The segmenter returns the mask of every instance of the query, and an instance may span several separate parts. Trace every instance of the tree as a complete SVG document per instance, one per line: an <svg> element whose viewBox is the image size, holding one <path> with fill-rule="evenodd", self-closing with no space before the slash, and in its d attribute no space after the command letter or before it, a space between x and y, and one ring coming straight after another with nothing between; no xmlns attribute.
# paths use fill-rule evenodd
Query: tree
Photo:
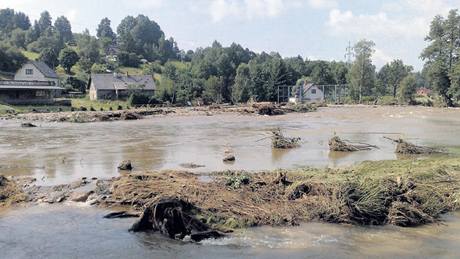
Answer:
<svg viewBox="0 0 460 259"><path fill-rule="evenodd" d="M5 43L0 42L0 71L11 72L16 72L23 64L27 62L27 58L20 52L18 50Z"/></svg>
<svg viewBox="0 0 460 259"><path fill-rule="evenodd" d="M156 22L151 20L147 16L139 15L135 18L131 16L125 17L121 22L117 28L117 31L121 50L129 52L133 52L151 61L154 56L154 48L158 47L159 40L164 34L160 27Z"/></svg>
<svg viewBox="0 0 460 259"><path fill-rule="evenodd" d="M448 94L458 103L460 100L460 63L457 63L455 67L453 69L450 75L451 85L448 91Z"/></svg>
<svg viewBox="0 0 460 259"><path fill-rule="evenodd" d="M203 98L206 103L211 103L215 102L216 103L220 103L222 102L221 89L223 85L223 79L220 77L215 76L211 76L205 81L204 86Z"/></svg>
<svg viewBox="0 0 460 259"><path fill-rule="evenodd" d="M238 67L235 80L235 83L233 87L232 93L232 97L234 102L246 102L250 99L254 87L253 82L251 78L249 65L243 63Z"/></svg>
<svg viewBox="0 0 460 259"><path fill-rule="evenodd" d="M377 76L377 78L383 85L387 91L392 94L394 98L396 98L397 92L401 82L413 69L411 66L405 66L402 60L397 59L392 61L392 62L384 65L380 70Z"/></svg>
<svg viewBox="0 0 460 259"><path fill-rule="evenodd" d="M72 40L73 38L72 30L71 29L71 25L69 21L66 17L62 16L61 16L57 18L54 24L54 29L55 27L56 32L61 43L66 43Z"/></svg>
<svg viewBox="0 0 460 259"><path fill-rule="evenodd" d="M329 65L326 61L321 61L317 63L316 64L313 69L311 75L311 79L315 84L320 85L335 84L334 76Z"/></svg>
<svg viewBox="0 0 460 259"><path fill-rule="evenodd" d="M77 53L72 49L67 47L67 48L62 49L59 55L59 63L65 70L67 74L70 74L71 72L71 68L79 61L79 57Z"/></svg>
<svg viewBox="0 0 460 259"><path fill-rule="evenodd" d="M85 71L89 71L94 63L99 63L100 59L100 48L99 41L94 37L90 35L88 30L87 30L81 34L77 35L76 39L77 43L77 52L80 58L79 63L80 67Z"/></svg>
<svg viewBox="0 0 460 259"><path fill-rule="evenodd" d="M38 26L38 30L40 34L48 29L52 27L52 20L51 16L48 11L43 11L45 12L42 12L39 19L37 24Z"/></svg>
<svg viewBox="0 0 460 259"><path fill-rule="evenodd" d="M457 63L460 62L459 58L460 52L460 17L457 10L451 10L446 20L443 16L436 16L431 23L429 33L425 40L430 43L424 50L421 55L422 59L426 61L424 70L427 70L428 79L430 83L436 91L444 100L449 107L454 105L452 93L455 92L450 90L452 82L449 77L453 73Z"/></svg>
<svg viewBox="0 0 460 259"><path fill-rule="evenodd" d="M354 100L361 102L363 96L371 94L372 90L375 85L375 67L372 63L371 58L374 52L375 43L371 41L366 40L362 40L357 43L353 47L355 58L349 73L351 93Z"/></svg>
<svg viewBox="0 0 460 259"><path fill-rule="evenodd" d="M416 78L414 74L409 74L402 80L401 81L398 91L398 97L401 103L406 103L410 104L414 103L414 97L416 90Z"/></svg>
<svg viewBox="0 0 460 259"><path fill-rule="evenodd" d="M22 29L18 28L16 28L16 29L12 31L10 40L11 44L19 48L25 48L26 46L26 31Z"/></svg>
<svg viewBox="0 0 460 259"><path fill-rule="evenodd" d="M100 21L100 22L97 29L97 36L99 39L106 38L111 39L112 41L114 40L116 36L111 27L111 21L106 17Z"/></svg>
<svg viewBox="0 0 460 259"><path fill-rule="evenodd" d="M58 59L58 55L54 49L52 48L46 48L42 50L39 57L39 60L45 63L50 67L53 69L57 66L59 62Z"/></svg>

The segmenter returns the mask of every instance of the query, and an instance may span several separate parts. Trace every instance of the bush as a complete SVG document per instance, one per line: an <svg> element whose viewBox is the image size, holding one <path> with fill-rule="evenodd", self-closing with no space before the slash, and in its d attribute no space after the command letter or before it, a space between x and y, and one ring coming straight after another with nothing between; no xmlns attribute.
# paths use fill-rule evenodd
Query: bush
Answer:
<svg viewBox="0 0 460 259"><path fill-rule="evenodd" d="M151 104L157 104L158 102L155 98L155 97L143 94L144 93L133 93L129 96L128 100L128 104L131 106L137 106Z"/></svg>
<svg viewBox="0 0 460 259"><path fill-rule="evenodd" d="M119 62L122 66L133 67L139 67L139 66L141 62L140 59L142 58L138 57L135 53L130 53L123 51L122 51L118 54L118 58Z"/></svg>
<svg viewBox="0 0 460 259"><path fill-rule="evenodd" d="M392 96L381 96L383 97L379 97L377 103L379 105L396 105L398 104L398 100Z"/></svg>

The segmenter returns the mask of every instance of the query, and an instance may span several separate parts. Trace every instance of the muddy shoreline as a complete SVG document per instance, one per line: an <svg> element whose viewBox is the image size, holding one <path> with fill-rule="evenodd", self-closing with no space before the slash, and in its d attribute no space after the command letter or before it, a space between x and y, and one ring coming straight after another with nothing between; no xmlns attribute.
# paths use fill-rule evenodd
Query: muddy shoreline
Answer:
<svg viewBox="0 0 460 259"><path fill-rule="evenodd" d="M0 119L10 120L15 119L25 121L60 122L83 123L124 120L137 120L152 116L210 116L222 114L257 115L264 115L273 116L296 112L303 113L316 111L318 107L325 106L320 104L286 105L279 105L271 103L253 103L255 104L237 106L227 105L216 105L196 107L169 107L147 108L133 108L128 110L108 111L83 111L61 112L38 113L10 114L0 116Z"/></svg>
<svg viewBox="0 0 460 259"><path fill-rule="evenodd" d="M312 169L312 168L258 172L230 171L209 173L205 176L184 171L172 171L123 173L118 177L103 180L85 178L80 181L56 186L36 186L32 178L3 179L0 188L0 207L46 203L59 204L68 201L82 203L105 208L112 208L116 211L128 211L127 215L140 215L153 206L167 199L186 203L194 209L181 208L181 212L206 225L210 229L225 233L231 232L236 229L265 225L278 226L290 226L311 221L358 225L382 225L389 224L406 227L412 227L437 222L442 214L459 209L460 195L460 157L443 157L411 160L367 162L352 167L340 169Z"/></svg>

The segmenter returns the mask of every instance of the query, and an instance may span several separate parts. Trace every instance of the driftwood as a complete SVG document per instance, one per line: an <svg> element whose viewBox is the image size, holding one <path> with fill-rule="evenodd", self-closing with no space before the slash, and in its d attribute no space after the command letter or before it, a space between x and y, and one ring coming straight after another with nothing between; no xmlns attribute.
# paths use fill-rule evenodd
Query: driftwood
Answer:
<svg viewBox="0 0 460 259"><path fill-rule="evenodd" d="M398 139L394 139L387 137L383 137L396 143L397 145L395 153L406 155L425 154L443 153L442 152L442 151L435 148L423 146L419 146L412 143L406 141L400 138Z"/></svg>
<svg viewBox="0 0 460 259"><path fill-rule="evenodd" d="M272 147L278 149L289 149L294 148L300 146L301 137L300 139L299 137L293 138L285 137L279 128L272 131L272 138L271 136L272 142Z"/></svg>
<svg viewBox="0 0 460 259"><path fill-rule="evenodd" d="M192 211L197 209L191 204L183 200L174 198L172 199L163 199L147 207L142 214L139 220L129 229L134 232L145 231L149 230L158 231L162 234L174 239L183 239L190 234L191 240L198 242L204 239L211 238L218 238L223 236L223 234L211 229L208 225L195 218Z"/></svg>
<svg viewBox="0 0 460 259"><path fill-rule="evenodd" d="M339 137L335 136L329 140L329 147L331 151L342 152L353 152L357 151L370 150L374 148L378 148L377 146L368 144L366 143L353 143L349 141L343 140Z"/></svg>

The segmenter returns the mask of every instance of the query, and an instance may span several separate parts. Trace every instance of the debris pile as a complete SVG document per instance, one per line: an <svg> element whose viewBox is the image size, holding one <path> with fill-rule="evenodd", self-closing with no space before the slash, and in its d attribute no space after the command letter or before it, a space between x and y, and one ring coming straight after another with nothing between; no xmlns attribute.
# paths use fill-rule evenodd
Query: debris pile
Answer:
<svg viewBox="0 0 460 259"><path fill-rule="evenodd" d="M274 104L272 103L266 102L263 102L259 103L255 103L251 106L256 109L258 115L266 115L270 116L281 115L285 114L284 111Z"/></svg>
<svg viewBox="0 0 460 259"><path fill-rule="evenodd" d="M335 136L329 140L329 147L330 151L341 152L353 152L357 151L370 150L374 148L378 148L376 146L364 143L354 143L344 140L337 136Z"/></svg>
<svg viewBox="0 0 460 259"><path fill-rule="evenodd" d="M198 242L208 238L218 238L224 235L215 230L211 230L209 226L196 218L194 210L199 210L191 204L183 200L176 198L165 198L151 204L147 205L140 218L131 228L130 231L137 232L151 230L160 232L160 233L173 239L184 239L187 235L194 241Z"/></svg>
<svg viewBox="0 0 460 259"><path fill-rule="evenodd" d="M427 154L440 153L442 152L434 148L422 146L418 146L409 142L403 140L403 139L399 139L395 141L397 143L396 152L396 153L401 154L407 155L420 154Z"/></svg>
<svg viewBox="0 0 460 259"><path fill-rule="evenodd" d="M26 197L22 190L15 182L11 181L2 175L0 175L0 207L4 206L8 206L15 203L19 202L24 201Z"/></svg>
<svg viewBox="0 0 460 259"><path fill-rule="evenodd" d="M293 138L287 137L285 137L279 128L272 131L272 138L271 136L272 142L272 147L276 149L289 149L299 147L300 145L301 138L297 137Z"/></svg>

